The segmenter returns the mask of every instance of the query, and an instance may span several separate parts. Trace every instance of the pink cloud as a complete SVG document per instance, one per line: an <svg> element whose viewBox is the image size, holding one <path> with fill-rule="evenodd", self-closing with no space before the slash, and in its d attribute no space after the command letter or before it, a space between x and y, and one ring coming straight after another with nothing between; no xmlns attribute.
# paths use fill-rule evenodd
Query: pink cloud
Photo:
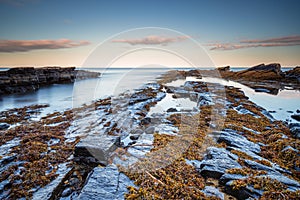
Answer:
<svg viewBox="0 0 300 200"><path fill-rule="evenodd" d="M300 45L300 36L288 36L286 37L282 37L266 39L245 40L243 40L238 43L215 43L205 45L207 46L211 46L210 50L233 50L249 48L266 47L273 47L292 46L296 46Z"/></svg>
<svg viewBox="0 0 300 200"><path fill-rule="evenodd" d="M88 41L74 41L67 39L61 39L57 40L0 40L0 52L4 52L8 53L13 52L24 52L33 50L48 49L53 49L72 48L82 46L90 44Z"/></svg>
<svg viewBox="0 0 300 200"><path fill-rule="evenodd" d="M153 35L154 36L149 36L139 39L122 39L114 40L111 42L118 43L127 43L131 45L168 45L169 43L173 43L182 41L187 39L191 37L186 36L172 37L157 36Z"/></svg>
<svg viewBox="0 0 300 200"><path fill-rule="evenodd" d="M297 36L291 36L281 37L266 39L261 39L247 40L243 40L239 42L243 43L299 43L300 41L300 36L295 35Z"/></svg>

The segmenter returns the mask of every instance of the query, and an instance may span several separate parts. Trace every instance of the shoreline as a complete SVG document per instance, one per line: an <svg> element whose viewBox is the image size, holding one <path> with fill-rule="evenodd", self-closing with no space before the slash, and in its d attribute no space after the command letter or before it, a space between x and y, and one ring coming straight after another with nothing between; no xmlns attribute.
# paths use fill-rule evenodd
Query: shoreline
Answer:
<svg viewBox="0 0 300 200"><path fill-rule="evenodd" d="M267 115L267 111L248 100L241 90L235 88L200 82L189 82L181 87L166 87L167 82L190 76L201 77L198 71L188 71L162 77L158 84L147 84L132 94L124 93L118 97L102 99L79 108L54 113L44 117L38 122L30 121L30 116L43 107L37 106L24 109L7 111L6 118L19 125L2 132L1 144L10 144L10 157L2 157L0 161L7 169L1 172L1 192L14 197L27 196L53 198L74 196L82 199L94 196L111 198L125 195L127 199L155 197L160 198L208 198L212 195L221 198L232 196L237 197L241 195L245 198L252 197L275 197L282 194L290 197L299 196L300 184L298 154L300 144L292 130L299 131L300 126L288 127L282 122L274 120ZM179 110L175 108L160 115L148 116L148 112L169 93L174 99L186 98L197 103L197 110ZM28 180L28 169L41 173L35 180ZM169 165L160 164L161 155L167 155L171 152ZM18 180L28 181L28 189L21 189ZM105 181L107 178L118 191L113 193ZM96 180L97 185L102 192L97 193L92 189ZM2 182L6 180L12 184L10 189ZM25 171L23 174L13 174L16 169ZM49 162L52 168L40 168ZM50 181L57 183L49 189ZM286 187L291 190L297 189L298 192L286 191ZM18 141L10 143L16 137ZM18 112L15 116L9 114Z"/></svg>
<svg viewBox="0 0 300 200"><path fill-rule="evenodd" d="M17 94L29 92L38 90L42 86L65 83L73 83L76 79L79 80L91 78L98 78L100 75L100 73L87 71L83 70L76 70L75 67L68 67L64 68L60 67L44 67L40 68L28 67L19 67L15 68L11 68L6 71L0 71L0 95L9 94Z"/></svg>

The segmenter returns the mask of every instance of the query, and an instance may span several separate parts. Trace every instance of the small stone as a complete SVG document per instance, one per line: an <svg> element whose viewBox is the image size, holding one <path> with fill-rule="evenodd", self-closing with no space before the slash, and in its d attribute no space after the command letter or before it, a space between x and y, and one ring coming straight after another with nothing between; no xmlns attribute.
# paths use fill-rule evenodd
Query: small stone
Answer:
<svg viewBox="0 0 300 200"><path fill-rule="evenodd" d="M290 116L292 117L290 118L296 119L294 120L300 121L300 114L295 114Z"/></svg>
<svg viewBox="0 0 300 200"><path fill-rule="evenodd" d="M9 124L5 123L0 123L0 130L5 130L9 128L11 126Z"/></svg>
<svg viewBox="0 0 300 200"><path fill-rule="evenodd" d="M69 196L72 192L71 188L67 188L62 192L61 196L64 197L65 197Z"/></svg>
<svg viewBox="0 0 300 200"><path fill-rule="evenodd" d="M170 108L166 111L169 112L177 112L179 111L175 108Z"/></svg>
<svg viewBox="0 0 300 200"><path fill-rule="evenodd" d="M143 119L142 118L141 123L143 125L147 125L151 123L151 118L147 117Z"/></svg>
<svg viewBox="0 0 300 200"><path fill-rule="evenodd" d="M147 128L146 127L145 132L147 134L153 134L155 130L155 127L151 126Z"/></svg>
<svg viewBox="0 0 300 200"><path fill-rule="evenodd" d="M138 139L140 135L130 135L130 139L133 140L138 140Z"/></svg>
<svg viewBox="0 0 300 200"><path fill-rule="evenodd" d="M132 130L131 133L135 135L139 135L143 134L144 131L140 129L135 129L137 130Z"/></svg>

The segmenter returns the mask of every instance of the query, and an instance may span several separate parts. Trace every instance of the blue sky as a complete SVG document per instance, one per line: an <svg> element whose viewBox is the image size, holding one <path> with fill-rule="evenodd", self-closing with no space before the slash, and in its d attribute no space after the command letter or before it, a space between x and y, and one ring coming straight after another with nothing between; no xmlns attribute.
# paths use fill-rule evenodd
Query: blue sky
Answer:
<svg viewBox="0 0 300 200"><path fill-rule="evenodd" d="M294 0L280 0L267 1L259 0L245 1L231 0L227 1L215 0L208 1L196 0L166 0L162 1L156 0L151 1L139 0L112 0L108 1L94 0L81 1L37 0L0 0L0 22L1 26L0 35L0 66L31 65L73 65L80 66L96 46L110 36L129 29L143 27L160 27L172 29L185 33L199 42L205 49L216 65L250 66L264 62L279 62L284 66L300 65L300 11L300 1ZM24 42L29 40L34 47L24 46ZM40 44L41 39L48 44Z"/></svg>

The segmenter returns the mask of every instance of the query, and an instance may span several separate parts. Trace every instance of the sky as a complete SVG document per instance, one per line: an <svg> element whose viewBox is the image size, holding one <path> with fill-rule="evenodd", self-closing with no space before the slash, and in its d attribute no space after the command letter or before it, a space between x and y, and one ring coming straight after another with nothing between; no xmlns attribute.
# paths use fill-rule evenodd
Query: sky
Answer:
<svg viewBox="0 0 300 200"><path fill-rule="evenodd" d="M142 0L50 0L0 0L0 67L21 66L84 66L88 63L97 66L96 62L88 62L91 58L106 59L104 63L98 62L99 65L107 65L109 58L115 65L122 66L139 65L152 63L165 65L183 66L187 63L181 57L187 60L194 60L197 56L202 59L210 59L215 66L251 66L263 63L272 63L277 62L284 66L295 66L300 65L300 0L253 0L249 1L231 0L224 1L220 0L154 0L150 1ZM191 43L196 43L203 49L200 51ZM143 27L160 27L149 29L141 31ZM210 62L196 62L196 64L205 65ZM198 54L206 54L206 58ZM106 53L112 56L106 58Z"/></svg>

